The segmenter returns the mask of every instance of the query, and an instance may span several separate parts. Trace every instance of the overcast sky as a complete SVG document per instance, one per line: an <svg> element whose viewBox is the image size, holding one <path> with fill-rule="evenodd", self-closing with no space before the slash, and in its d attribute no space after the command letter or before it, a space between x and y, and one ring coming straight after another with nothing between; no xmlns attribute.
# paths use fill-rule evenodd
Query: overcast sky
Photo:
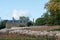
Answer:
<svg viewBox="0 0 60 40"><path fill-rule="evenodd" d="M42 14L46 12L46 10L44 8L46 2L47 4L48 0L0 0L0 15L1 19L7 19L11 20L13 16L16 20L17 18L18 20L19 16L29 16L32 21L33 17L35 19L41 17Z"/></svg>

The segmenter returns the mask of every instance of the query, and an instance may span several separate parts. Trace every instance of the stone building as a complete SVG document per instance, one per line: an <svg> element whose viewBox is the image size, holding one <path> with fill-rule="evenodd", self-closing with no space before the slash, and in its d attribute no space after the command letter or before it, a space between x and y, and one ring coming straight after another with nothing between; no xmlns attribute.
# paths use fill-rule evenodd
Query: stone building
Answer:
<svg viewBox="0 0 60 40"><path fill-rule="evenodd" d="M27 22L22 20L8 20L6 23L6 28L17 27L26 26L27 24Z"/></svg>

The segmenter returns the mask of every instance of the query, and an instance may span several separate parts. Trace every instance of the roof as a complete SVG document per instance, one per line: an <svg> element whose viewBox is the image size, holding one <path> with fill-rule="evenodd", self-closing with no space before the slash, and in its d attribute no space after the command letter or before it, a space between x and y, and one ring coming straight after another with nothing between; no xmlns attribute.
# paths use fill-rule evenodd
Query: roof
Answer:
<svg viewBox="0 0 60 40"><path fill-rule="evenodd" d="M29 21L23 20L9 20L6 22L15 23L20 23L18 22L23 23L27 23Z"/></svg>

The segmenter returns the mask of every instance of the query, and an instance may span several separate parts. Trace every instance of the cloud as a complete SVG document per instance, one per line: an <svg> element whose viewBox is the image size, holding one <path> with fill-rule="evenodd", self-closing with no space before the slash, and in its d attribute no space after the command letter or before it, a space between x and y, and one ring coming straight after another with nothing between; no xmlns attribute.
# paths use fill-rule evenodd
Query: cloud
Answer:
<svg viewBox="0 0 60 40"><path fill-rule="evenodd" d="M13 10L12 17L17 18L18 18L17 13L18 11L17 10Z"/></svg>
<svg viewBox="0 0 60 40"><path fill-rule="evenodd" d="M29 17L30 16L30 12L27 10L15 10L17 9L13 10L12 17L16 18L14 19L19 19L20 16L28 16Z"/></svg>

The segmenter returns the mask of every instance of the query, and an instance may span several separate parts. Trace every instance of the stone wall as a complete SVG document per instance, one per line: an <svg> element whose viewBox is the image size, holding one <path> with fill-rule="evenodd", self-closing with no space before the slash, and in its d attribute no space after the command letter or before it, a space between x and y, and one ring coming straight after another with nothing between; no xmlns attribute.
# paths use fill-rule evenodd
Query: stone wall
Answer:
<svg viewBox="0 0 60 40"><path fill-rule="evenodd" d="M6 28L17 27L19 27L21 24L26 26L26 24L22 23L11 23L7 22L6 24Z"/></svg>

